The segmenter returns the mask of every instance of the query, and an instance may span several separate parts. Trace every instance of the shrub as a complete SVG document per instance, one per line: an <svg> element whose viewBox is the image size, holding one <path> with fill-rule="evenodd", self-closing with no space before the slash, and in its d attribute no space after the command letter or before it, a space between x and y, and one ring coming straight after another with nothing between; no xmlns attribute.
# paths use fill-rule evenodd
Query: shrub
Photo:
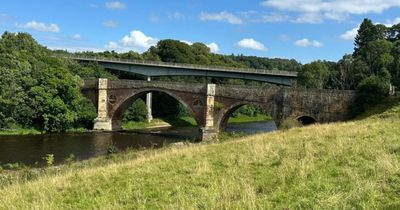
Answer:
<svg viewBox="0 0 400 210"><path fill-rule="evenodd" d="M54 163L55 157L54 159L54 154L47 154L41 159L45 160L48 167L52 166Z"/></svg>
<svg viewBox="0 0 400 210"><path fill-rule="evenodd" d="M136 121L145 121L147 118L147 107L145 103L142 99L138 99L132 104L124 114L123 122Z"/></svg>
<svg viewBox="0 0 400 210"><path fill-rule="evenodd" d="M366 106L372 106L376 105L385 98L388 94L389 87L389 83L382 79L373 75L362 80L358 86L356 92L356 98L354 103L350 108L351 116L354 117L365 111Z"/></svg>

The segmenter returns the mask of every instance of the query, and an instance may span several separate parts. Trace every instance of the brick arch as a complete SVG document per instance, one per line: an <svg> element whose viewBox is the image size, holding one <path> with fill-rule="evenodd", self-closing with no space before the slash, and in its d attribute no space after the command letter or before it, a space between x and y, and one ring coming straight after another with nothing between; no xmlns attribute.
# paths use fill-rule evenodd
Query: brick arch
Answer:
<svg viewBox="0 0 400 210"><path fill-rule="evenodd" d="M299 116L295 119L299 121L304 125L308 125L318 123L317 119L315 117L308 115L302 115L300 116Z"/></svg>
<svg viewBox="0 0 400 210"><path fill-rule="evenodd" d="M146 89L141 89L137 91L133 91L122 98L118 98L117 102L113 105L109 111L109 116L111 120L113 125L111 126L114 128L120 128L123 115L123 114L129 107L133 102L150 92L159 92L164 93L168 95L176 100L184 106L189 112L191 116L195 119L196 123L198 126L202 124L201 118L197 117L200 115L192 108L191 103L191 101L186 100L182 97L170 91L162 89L156 88L144 88Z"/></svg>
<svg viewBox="0 0 400 210"><path fill-rule="evenodd" d="M276 125L278 121L275 116L274 111L272 105L268 104L253 102L244 101L240 101L231 104L223 108L217 115L217 119L215 120L216 124L220 130L224 130L226 127L229 118L233 112L234 112L241 107L245 105L251 105L256 106L260 108L265 112L271 115Z"/></svg>

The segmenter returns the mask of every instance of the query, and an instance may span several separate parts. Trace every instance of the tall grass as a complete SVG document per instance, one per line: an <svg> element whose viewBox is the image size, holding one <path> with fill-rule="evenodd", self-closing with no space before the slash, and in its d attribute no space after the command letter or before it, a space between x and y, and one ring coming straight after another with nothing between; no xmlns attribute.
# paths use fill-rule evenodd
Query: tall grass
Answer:
<svg viewBox="0 0 400 210"><path fill-rule="evenodd" d="M56 168L54 167L41 171L17 172L2 172L0 180L0 209L400 209L400 104L396 103L394 107L382 113L357 121L296 128L269 134L262 134L220 143L190 145L178 148L170 147L157 150L135 151L114 155L110 158L99 158ZM24 178L23 173L32 173L31 178Z"/></svg>

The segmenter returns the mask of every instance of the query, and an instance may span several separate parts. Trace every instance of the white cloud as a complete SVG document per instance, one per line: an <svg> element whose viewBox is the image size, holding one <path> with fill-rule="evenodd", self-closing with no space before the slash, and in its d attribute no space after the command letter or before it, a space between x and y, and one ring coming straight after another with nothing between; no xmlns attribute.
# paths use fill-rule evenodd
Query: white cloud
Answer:
<svg viewBox="0 0 400 210"><path fill-rule="evenodd" d="M114 10L121 10L126 8L126 5L123 3L119 1L109 1L111 2L107 2L105 5L107 9Z"/></svg>
<svg viewBox="0 0 400 210"><path fill-rule="evenodd" d="M127 51L132 50L141 52L145 51L151 47L156 45L158 41L158 39L148 36L146 36L143 32L136 30L130 32L130 34L124 36L120 41L116 42L112 41L105 45L105 48L110 50L123 51Z"/></svg>
<svg viewBox="0 0 400 210"><path fill-rule="evenodd" d="M227 22L231 24L243 24L243 21L238 17L231 13L224 11L223 12L217 13L206 13L202 12L199 16L199 19L203 21L214 21Z"/></svg>
<svg viewBox="0 0 400 210"><path fill-rule="evenodd" d="M186 44L191 45L194 43L186 40L180 40L180 42L182 42Z"/></svg>
<svg viewBox="0 0 400 210"><path fill-rule="evenodd" d="M168 13L167 16L169 19L177 19L177 20L185 18L185 17L182 13L176 12L172 13Z"/></svg>
<svg viewBox="0 0 400 210"><path fill-rule="evenodd" d="M110 21L106 21L102 23L103 26L111 28L115 28L118 27L119 23L117 21L109 20Z"/></svg>
<svg viewBox="0 0 400 210"><path fill-rule="evenodd" d="M291 18L287 15L285 15L277 13L270 13L272 14L264 15L262 16L261 21L262 22L281 22L289 20Z"/></svg>
<svg viewBox="0 0 400 210"><path fill-rule="evenodd" d="M80 34L74 34L72 37L72 39L76 40L80 40L82 38Z"/></svg>
<svg viewBox="0 0 400 210"><path fill-rule="evenodd" d="M307 13L299 15L296 19L292 20L292 22L297 23L308 23L313 24L322 23L323 21L323 17L317 13Z"/></svg>
<svg viewBox="0 0 400 210"><path fill-rule="evenodd" d="M210 47L210 51L213 53L218 53L219 51L219 46L215 43L214 42L206 45L209 49Z"/></svg>
<svg viewBox="0 0 400 210"><path fill-rule="evenodd" d="M344 34L340 35L340 38L344 40L354 40L354 39L356 36L358 32L359 27L356 27L352 29L345 32Z"/></svg>
<svg viewBox="0 0 400 210"><path fill-rule="evenodd" d="M120 49L121 47L118 43L111 41L106 45L105 44L105 48L108 49Z"/></svg>
<svg viewBox="0 0 400 210"><path fill-rule="evenodd" d="M303 39L295 41L295 43L293 43L297 46L304 47L316 47L318 48L323 46L324 45L320 42L316 40L313 40L311 41L306 38Z"/></svg>
<svg viewBox="0 0 400 210"><path fill-rule="evenodd" d="M357 27L356 27L352 29L347 31L339 36L341 39L349 41L353 41L358 33L359 27L358 25ZM399 17L392 20L387 20L385 24L382 25L385 25L387 27L392 27L392 26L400 23L400 17ZM375 24L379 24L381 23L377 23Z"/></svg>
<svg viewBox="0 0 400 210"><path fill-rule="evenodd" d="M384 25L388 27L392 27L392 26L400 23L400 17L397 17L399 18L395 18L394 20L387 20L385 25L384 23Z"/></svg>
<svg viewBox="0 0 400 210"><path fill-rule="evenodd" d="M238 42L235 46L238 48L246 48L255 50L264 51L268 50L263 44L251 38L245 38Z"/></svg>
<svg viewBox="0 0 400 210"><path fill-rule="evenodd" d="M34 21L32 21L25 24L16 24L16 27L26 29L39 31L48 32L52 32L56 33L60 31L60 29L58 25L53 23L48 24Z"/></svg>
<svg viewBox="0 0 400 210"><path fill-rule="evenodd" d="M350 15L360 15L372 13L376 13L379 14L388 9L395 7L400 7L400 0L331 0L284 0L286 1L278 0L264 0L261 4L267 7L271 7L283 11L289 11L299 13L299 17L297 18L295 22L312 23L319 23L326 19L337 20L341 21L345 19Z"/></svg>
<svg viewBox="0 0 400 210"><path fill-rule="evenodd" d="M218 44L217 44L213 42L209 44L206 44L206 46L211 50L209 51L213 53L217 53L219 52L219 48ZM193 43L193 42L185 40L180 40L180 42L187 43L185 44L192 45Z"/></svg>

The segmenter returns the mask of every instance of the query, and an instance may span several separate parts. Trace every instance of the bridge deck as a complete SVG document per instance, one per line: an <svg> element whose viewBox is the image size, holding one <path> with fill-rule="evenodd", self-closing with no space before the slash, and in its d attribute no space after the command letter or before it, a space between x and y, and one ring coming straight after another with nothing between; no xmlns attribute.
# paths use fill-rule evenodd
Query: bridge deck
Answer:
<svg viewBox="0 0 400 210"><path fill-rule="evenodd" d="M240 68L217 66L196 65L192 64L170 63L166 62L146 61L139 60L121 59L113 58L97 57L75 56L62 56L62 57L76 60L81 61L95 61L97 62L108 63L125 64L155 67L159 67L181 69L187 69L194 70L209 71L228 72L261 75L283 76L284 77L297 78L297 72L295 72L276 70L255 69L247 68Z"/></svg>

